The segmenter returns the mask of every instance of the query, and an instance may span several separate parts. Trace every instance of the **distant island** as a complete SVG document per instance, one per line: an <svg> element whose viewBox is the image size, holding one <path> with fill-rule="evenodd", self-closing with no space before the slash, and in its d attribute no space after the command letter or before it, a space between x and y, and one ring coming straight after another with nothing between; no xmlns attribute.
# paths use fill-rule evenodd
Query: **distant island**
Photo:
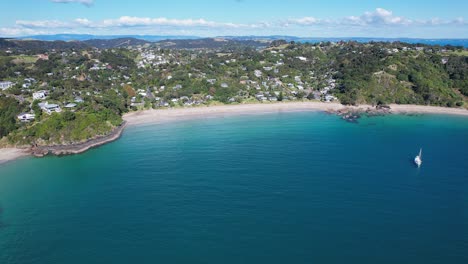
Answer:
<svg viewBox="0 0 468 264"><path fill-rule="evenodd" d="M457 109L453 113L466 113L468 90L468 51L464 46L414 44L397 41L326 41L307 43L277 39L243 38L237 37L174 39L151 41L128 37L122 38L76 40L72 41L51 41L16 39L0 39L0 147L31 148L36 155L77 153L119 137L126 124L122 118L126 113L151 109L172 109L227 105L271 104L281 102L299 103L316 102L314 108L326 109L344 105L348 106L385 107L393 103L396 110L399 105L422 105ZM411 109L407 111L426 111L422 108Z"/></svg>

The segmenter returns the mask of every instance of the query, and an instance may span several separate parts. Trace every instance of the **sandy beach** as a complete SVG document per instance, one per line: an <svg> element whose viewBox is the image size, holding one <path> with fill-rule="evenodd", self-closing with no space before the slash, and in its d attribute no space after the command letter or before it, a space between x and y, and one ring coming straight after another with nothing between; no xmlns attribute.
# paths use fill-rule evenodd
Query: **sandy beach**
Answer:
<svg viewBox="0 0 468 264"><path fill-rule="evenodd" d="M0 151L0 164L2 164L7 162L21 157L27 156L31 153L26 149L8 148L1 148Z"/></svg>
<svg viewBox="0 0 468 264"><path fill-rule="evenodd" d="M255 104L228 105L204 107L179 108L155 110L147 110L125 114L123 118L130 125L134 125L150 123L160 123L177 120L186 120L196 118L205 118L235 115L261 114L279 112L310 111L335 111L347 108L359 110L363 110L375 108L369 105L350 106L344 106L338 103L310 102L285 102L283 103ZM468 116L468 110L464 109L414 105L394 105L390 105L392 113L403 114L442 114L461 115Z"/></svg>
<svg viewBox="0 0 468 264"><path fill-rule="evenodd" d="M412 105L402 105L392 104L390 105L392 113L401 114L440 114L459 115L468 116L468 110L466 109L458 108L438 107L434 106Z"/></svg>
<svg viewBox="0 0 468 264"><path fill-rule="evenodd" d="M219 117L235 115L242 115L263 114L279 112L310 111L336 111L345 107L338 103L306 102L292 102L290 103L279 103L257 104L222 105L220 106L199 107L181 108L174 108L155 110L148 110L129 113L124 115L123 118L130 125L135 125L149 123L161 123L176 120L185 120L197 118L202 118ZM370 106L359 106L358 108L364 109Z"/></svg>

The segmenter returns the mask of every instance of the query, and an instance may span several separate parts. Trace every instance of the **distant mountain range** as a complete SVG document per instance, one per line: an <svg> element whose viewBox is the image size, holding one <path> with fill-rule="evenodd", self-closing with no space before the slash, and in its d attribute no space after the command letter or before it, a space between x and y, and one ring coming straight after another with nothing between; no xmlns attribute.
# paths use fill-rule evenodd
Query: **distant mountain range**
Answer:
<svg viewBox="0 0 468 264"><path fill-rule="evenodd" d="M81 42L93 47L104 49L110 48L114 48L132 46L142 45L154 43L145 40L128 37L124 38L120 38L104 39L92 39L81 41Z"/></svg>
<svg viewBox="0 0 468 264"><path fill-rule="evenodd" d="M158 42L155 44L163 48L188 49L216 49L227 48L246 47L246 46L250 47L259 48L268 46L272 41L259 40L239 39L215 38L202 38L198 39L180 39L164 40Z"/></svg>
<svg viewBox="0 0 468 264"><path fill-rule="evenodd" d="M419 43L429 45L448 45L468 47L468 39L423 39L401 38L303 38L288 36L227 36L212 38L200 38L191 36L187 38L183 36L109 36L81 35L65 34L58 35L41 35L10 39L0 38L0 49L9 49L26 50L38 52L44 52L51 49L79 49L93 47L102 49L144 45L155 45L162 48L181 49L230 49L249 46L255 48L260 48L268 46L273 40L282 40L299 42L303 43L306 42L315 43L329 41L333 42L344 41L355 41L365 43L373 41L378 42L392 42L399 41L414 44Z"/></svg>
<svg viewBox="0 0 468 264"><path fill-rule="evenodd" d="M68 41L58 40L47 40L49 41L32 39L4 39L0 38L0 50L4 50L13 49L23 51L31 51L39 53L54 49L60 50L67 49L80 49L92 47L103 49L129 47L129 46L148 45L158 46L162 48L181 49L233 49L243 47L252 47L257 48L269 46L270 41L258 40L242 40L218 38L179 39L163 40L156 42L152 42L140 39L131 38L92 39L79 41L75 40Z"/></svg>
<svg viewBox="0 0 468 264"><path fill-rule="evenodd" d="M177 39L163 40L156 42L152 42L145 40L127 37L125 38L93 39L79 41L75 40L66 41L60 40L38 40L29 38L21 39L4 39L0 38L0 50L4 49L13 49L25 51L44 52L51 49L56 49L60 50L67 49L79 49L93 47L104 49L143 45L154 45L162 48L181 49L232 49L242 47L255 47L253 48L265 47L269 45L271 41L259 40L243 40L219 38Z"/></svg>
<svg viewBox="0 0 468 264"><path fill-rule="evenodd" d="M52 41L32 40L10 39L0 38L0 50L4 50L9 49L25 51L34 51L39 53L44 52L51 49L80 49L89 47L89 45L83 42L75 41Z"/></svg>
<svg viewBox="0 0 468 264"><path fill-rule="evenodd" d="M376 42L394 42L398 41L413 44L419 44L417 43L428 45L447 45L468 47L468 39L432 39L410 38L382 38L360 37L339 37L317 38L309 37L311 38L288 36L275 35L271 36L223 36L223 38L241 40L279 40L294 41L304 43L308 42L311 43L315 43L328 41L332 42L347 41L356 41L361 43Z"/></svg>
<svg viewBox="0 0 468 264"><path fill-rule="evenodd" d="M248 40L269 41L283 39L287 41L306 42L314 43L326 41L338 42L339 41L355 41L364 43L372 41L394 42L397 41L414 44L419 43L429 45L448 45L468 47L468 39L432 39L410 38L383 38L361 37L347 37L311 38L278 35L273 35L269 36L221 36L217 38L246 41ZM79 34L57 34L55 35L39 35L20 37L16 39L30 39L48 41L54 41L58 40L65 41L83 41L100 39L98 40L110 40L115 39L130 38L152 42L156 42L164 40L181 40L208 39L195 36L165 35L101 35Z"/></svg>
<svg viewBox="0 0 468 264"><path fill-rule="evenodd" d="M113 39L130 38L145 40L151 42L155 42L163 40L172 39L198 39L201 37L193 36L189 36L169 35L165 36L165 35L158 36L154 35L101 35L79 34L57 34L55 35L36 35L20 37L17 37L17 39L30 39L48 41L58 41L56 40L65 41L82 41L98 39L105 40Z"/></svg>

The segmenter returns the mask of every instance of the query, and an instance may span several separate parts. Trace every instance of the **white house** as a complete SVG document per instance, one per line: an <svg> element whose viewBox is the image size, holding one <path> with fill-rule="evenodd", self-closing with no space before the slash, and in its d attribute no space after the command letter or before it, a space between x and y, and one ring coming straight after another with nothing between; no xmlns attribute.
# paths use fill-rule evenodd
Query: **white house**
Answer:
<svg viewBox="0 0 468 264"><path fill-rule="evenodd" d="M325 101L328 102L330 102L336 100L338 99L334 96L330 95L326 95L325 97Z"/></svg>
<svg viewBox="0 0 468 264"><path fill-rule="evenodd" d="M0 88L1 90L5 90L11 88L14 84L13 82L9 81L3 81L1 82L0 83Z"/></svg>
<svg viewBox="0 0 468 264"><path fill-rule="evenodd" d="M34 100L38 100L45 99L47 96L47 92L45 91L37 91L39 92L34 92L33 94L33 98Z"/></svg>
<svg viewBox="0 0 468 264"><path fill-rule="evenodd" d="M69 103L67 104L63 107L70 109L75 107L78 105L75 103Z"/></svg>
<svg viewBox="0 0 468 264"><path fill-rule="evenodd" d="M20 121L24 122L28 122L31 121L35 119L35 115L33 114L27 113L23 113L17 116L17 117Z"/></svg>
<svg viewBox="0 0 468 264"><path fill-rule="evenodd" d="M259 70L255 70L254 73L255 76L259 78L262 76L262 72Z"/></svg>
<svg viewBox="0 0 468 264"><path fill-rule="evenodd" d="M43 103L39 103L39 105L43 111L47 113L48 114L52 114L50 113L54 112L60 113L62 111L59 105L55 104L50 104L47 102Z"/></svg>

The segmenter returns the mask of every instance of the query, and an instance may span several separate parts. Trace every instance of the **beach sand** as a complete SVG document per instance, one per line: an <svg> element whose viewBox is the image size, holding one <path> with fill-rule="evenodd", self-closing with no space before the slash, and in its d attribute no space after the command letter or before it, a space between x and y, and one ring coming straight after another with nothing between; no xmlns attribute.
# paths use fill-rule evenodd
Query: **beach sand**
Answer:
<svg viewBox="0 0 468 264"><path fill-rule="evenodd" d="M401 114L436 114L440 114L459 115L468 116L468 110L466 109L458 108L438 107L434 106L412 105L402 105L392 104L390 105L392 113Z"/></svg>
<svg viewBox="0 0 468 264"><path fill-rule="evenodd" d="M254 104L247 104L231 105L191 107L185 108L174 108L142 111L125 114L123 118L130 125L135 125L149 123L160 123L177 120L185 120L197 118L202 118L219 117L235 115L243 115L262 114L278 112L311 111L335 111L344 108L344 106L338 103L304 102L293 102L289 103L276 103ZM368 106L360 106L359 108L365 109Z"/></svg>
<svg viewBox="0 0 468 264"><path fill-rule="evenodd" d="M177 120L185 120L197 118L204 118L234 115L241 115L260 114L278 112L311 111L335 111L347 108L359 110L376 109L370 105L348 106L344 106L338 103L310 102L282 102L280 103L252 104L229 105L201 107L178 108L154 110L147 110L125 114L123 118L130 125L134 125L150 123L162 123ZM403 114L407 113L410 114L442 114L463 115L468 116L468 110L457 108L450 108L429 106L409 105L394 105L390 105L392 113Z"/></svg>
<svg viewBox="0 0 468 264"><path fill-rule="evenodd" d="M6 163L6 162L22 157L27 156L31 153L26 149L10 148L0 148L0 164Z"/></svg>

